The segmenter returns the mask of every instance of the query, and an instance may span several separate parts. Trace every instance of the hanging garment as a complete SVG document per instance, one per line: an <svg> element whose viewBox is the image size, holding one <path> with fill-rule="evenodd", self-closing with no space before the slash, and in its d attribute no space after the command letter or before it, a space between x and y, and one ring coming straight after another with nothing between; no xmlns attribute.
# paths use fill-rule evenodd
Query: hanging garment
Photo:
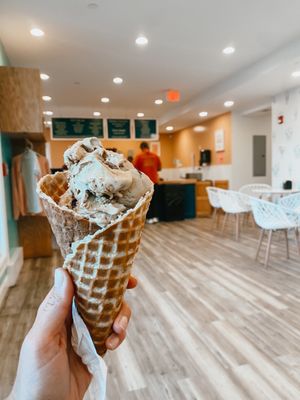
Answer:
<svg viewBox="0 0 300 400"><path fill-rule="evenodd" d="M27 149L24 153L13 158L12 165L12 177L13 199L14 218L17 219L21 216L39 214L43 211L39 198L36 192L36 185L40 178L49 172L49 166L47 158L36 153L32 149Z"/></svg>

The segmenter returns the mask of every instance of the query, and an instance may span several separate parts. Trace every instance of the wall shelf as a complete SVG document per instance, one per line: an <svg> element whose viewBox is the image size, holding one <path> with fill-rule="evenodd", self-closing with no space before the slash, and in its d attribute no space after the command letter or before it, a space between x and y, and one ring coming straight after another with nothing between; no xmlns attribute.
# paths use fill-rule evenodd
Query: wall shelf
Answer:
<svg viewBox="0 0 300 400"><path fill-rule="evenodd" d="M41 100L42 92L40 76L40 71L37 69L13 67L8 67L0 66L0 131L5 133L9 132L14 133L27 132L34 133L43 131L42 120L42 107Z"/></svg>
<svg viewBox="0 0 300 400"><path fill-rule="evenodd" d="M12 139L19 139L17 140L23 139L27 139L31 141L32 142L41 142L45 143L46 141L46 137L44 133L45 132L35 132L37 133L29 132L24 132L14 133L6 132L2 132L2 133L7 135Z"/></svg>

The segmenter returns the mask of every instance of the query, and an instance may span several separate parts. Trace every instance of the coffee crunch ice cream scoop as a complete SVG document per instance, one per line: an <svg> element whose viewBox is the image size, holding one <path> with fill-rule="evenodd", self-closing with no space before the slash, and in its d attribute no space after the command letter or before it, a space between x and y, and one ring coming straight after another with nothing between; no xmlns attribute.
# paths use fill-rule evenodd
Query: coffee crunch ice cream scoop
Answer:
<svg viewBox="0 0 300 400"><path fill-rule="evenodd" d="M135 206L141 197L147 192L152 189L152 183L146 175L136 170L130 162L123 155L112 151L106 150L98 139L93 137L77 142L64 153L64 162L68 169L69 173L68 179L69 183L69 188L61 199L59 204L70 208L101 226L107 225L109 223L126 210Z"/></svg>

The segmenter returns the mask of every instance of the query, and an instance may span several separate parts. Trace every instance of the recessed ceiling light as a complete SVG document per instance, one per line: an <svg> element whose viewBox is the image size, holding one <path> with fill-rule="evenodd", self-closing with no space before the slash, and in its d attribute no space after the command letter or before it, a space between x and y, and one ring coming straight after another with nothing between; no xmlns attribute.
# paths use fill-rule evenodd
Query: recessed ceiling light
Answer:
<svg viewBox="0 0 300 400"><path fill-rule="evenodd" d="M94 9L98 8L99 5L97 3L93 2L90 3L86 6L90 9Z"/></svg>
<svg viewBox="0 0 300 400"><path fill-rule="evenodd" d="M44 32L41 29L37 28L32 28L30 31L31 35L36 37L40 37L44 36Z"/></svg>
<svg viewBox="0 0 300 400"><path fill-rule="evenodd" d="M51 111L44 111L43 114L49 116L53 115L53 112Z"/></svg>
<svg viewBox="0 0 300 400"><path fill-rule="evenodd" d="M228 55L233 54L235 52L235 48L231 46L229 46L227 47L222 50L223 54Z"/></svg>
<svg viewBox="0 0 300 400"><path fill-rule="evenodd" d="M42 99L45 101L51 101L52 98L50 96L44 95L46 96L42 96Z"/></svg>
<svg viewBox="0 0 300 400"><path fill-rule="evenodd" d="M102 97L101 100L101 102L105 103L109 103L110 101L111 100L107 97Z"/></svg>
<svg viewBox="0 0 300 400"><path fill-rule="evenodd" d="M123 82L123 79L119 77L115 77L113 80L114 83L119 85L120 84L124 83Z"/></svg>
<svg viewBox="0 0 300 400"><path fill-rule="evenodd" d="M196 126L192 129L196 132L203 132L207 129L203 126L202 126L198 125L200 126Z"/></svg>
<svg viewBox="0 0 300 400"><path fill-rule="evenodd" d="M142 118L140 117L144 117L144 113L140 112L138 114L137 112L137 117Z"/></svg>
<svg viewBox="0 0 300 400"><path fill-rule="evenodd" d="M139 46L144 46L148 44L148 39L144 36L140 36L136 38L135 43Z"/></svg>
<svg viewBox="0 0 300 400"><path fill-rule="evenodd" d="M168 131L173 131L174 129L174 127L172 126L167 126L166 129Z"/></svg>
<svg viewBox="0 0 300 400"><path fill-rule="evenodd" d="M199 115L200 117L204 117L208 116L208 112L204 111L200 112Z"/></svg>
<svg viewBox="0 0 300 400"><path fill-rule="evenodd" d="M41 73L40 76L41 79L44 80L48 80L49 79L49 75L45 74L46 73Z"/></svg>
<svg viewBox="0 0 300 400"><path fill-rule="evenodd" d="M100 116L102 114L100 112L96 111L92 113L94 114L92 115L96 116Z"/></svg>
<svg viewBox="0 0 300 400"><path fill-rule="evenodd" d="M234 101L230 100L229 101L225 101L224 104L225 107L232 107L234 105Z"/></svg>
<svg viewBox="0 0 300 400"><path fill-rule="evenodd" d="M163 100L161 99L156 99L154 103L157 105L159 105L163 104Z"/></svg>
<svg viewBox="0 0 300 400"><path fill-rule="evenodd" d="M300 70L296 70L298 71L294 71L291 75L293 75L291 76L295 78L300 77Z"/></svg>

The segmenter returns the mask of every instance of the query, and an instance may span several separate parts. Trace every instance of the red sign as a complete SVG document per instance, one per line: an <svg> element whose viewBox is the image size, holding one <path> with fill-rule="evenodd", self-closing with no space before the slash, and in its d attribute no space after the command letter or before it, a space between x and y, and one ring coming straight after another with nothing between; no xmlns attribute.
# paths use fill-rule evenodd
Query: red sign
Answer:
<svg viewBox="0 0 300 400"><path fill-rule="evenodd" d="M179 102L180 100L180 92L177 90L168 90L166 94L166 98L168 102Z"/></svg>

